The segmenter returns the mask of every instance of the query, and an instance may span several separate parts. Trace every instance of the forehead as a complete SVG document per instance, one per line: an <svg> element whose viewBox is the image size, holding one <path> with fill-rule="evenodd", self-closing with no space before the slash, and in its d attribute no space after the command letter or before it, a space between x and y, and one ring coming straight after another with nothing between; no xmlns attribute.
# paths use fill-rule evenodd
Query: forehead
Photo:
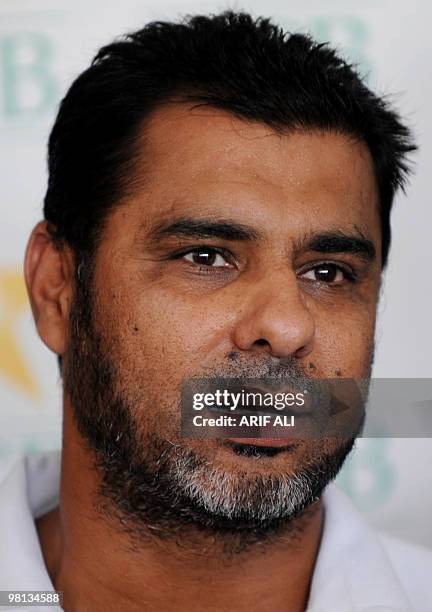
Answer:
<svg viewBox="0 0 432 612"><path fill-rule="evenodd" d="M205 215L231 213L234 209L240 214L252 215L256 221L269 222L271 216L277 228L289 218L292 226L297 223L326 221L329 226L341 221L341 214L347 219L347 223L379 227L377 187L370 153L366 145L343 133L314 130L279 133L264 124L240 119L225 111L209 107L193 107L183 104L173 104L158 109L147 122L142 139L142 157L136 168L137 178L143 177L142 191L153 197L145 197L145 208L139 194L134 198L137 204L137 214L146 217L181 214L199 209Z"/></svg>

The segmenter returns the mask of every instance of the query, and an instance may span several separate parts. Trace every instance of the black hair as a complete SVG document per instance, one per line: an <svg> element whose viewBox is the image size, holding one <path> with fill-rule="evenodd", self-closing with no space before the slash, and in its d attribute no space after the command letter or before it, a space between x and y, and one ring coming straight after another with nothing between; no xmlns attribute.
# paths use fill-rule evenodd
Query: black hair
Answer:
<svg viewBox="0 0 432 612"><path fill-rule="evenodd" d="M240 118L266 124L278 131L314 128L345 133L365 142L372 156L379 195L382 236L382 264L386 265L390 243L390 214L395 192L404 186L411 167L407 154L416 148L410 131L386 99L375 94L365 85L355 68L344 60L326 43L318 43L306 34L286 33L267 18L252 18L249 14L228 11L212 16L192 16L178 23L156 21L101 48L88 68L73 83L62 101L49 140L48 161L49 179L44 204L44 215L53 238L59 244L66 240L79 257L95 251L102 236L103 225L108 213L134 185L134 162L139 158L139 139L144 121L160 105L175 98L221 108Z"/></svg>

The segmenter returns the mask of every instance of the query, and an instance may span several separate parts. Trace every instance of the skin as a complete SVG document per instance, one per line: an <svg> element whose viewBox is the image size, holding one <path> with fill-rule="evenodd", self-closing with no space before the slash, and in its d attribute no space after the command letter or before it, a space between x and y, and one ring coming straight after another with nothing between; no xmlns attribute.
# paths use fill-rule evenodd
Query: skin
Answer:
<svg viewBox="0 0 432 612"><path fill-rule="evenodd" d="M174 401L182 380L205 370L237 362L257 362L265 358L276 364L290 358L317 377L365 377L371 360L381 269L381 240L377 190L371 158L366 146L344 134L315 131L278 134L267 126L237 119L224 111L173 104L155 111L145 132L146 163L138 164L135 193L122 200L108 219L95 262L95 293L98 328L120 372L122 389L139 398L143 381L156 397L162 392ZM36 521L47 569L56 588L63 591L67 610L278 610L305 610L323 522L322 502L318 501L299 518L297 530L255 547L231 561L225 559L220 541L199 531L188 549L171 541L146 540L132 549L127 535L97 512L97 490L101 478L72 418L73 404L65 391L61 492L59 507ZM70 312L74 295L75 258L72 249L56 250L43 221L33 229L26 251L25 278L39 336L50 349L67 360ZM208 457L222 469L234 475L241 469L259 474L294 473L313 449L313 440L299 444L295 451L257 460L239 456L215 440L189 440L190 448ZM250 226L258 236L250 240L173 236L152 240L155 225L187 217L197 219L228 220ZM324 253L310 248L310 237L330 231L365 237L376 248L373 260L352 252ZM190 256L190 249L204 246L225 249L230 255L205 268ZM325 261L355 272L358 281L352 284L340 270L331 284L317 279L314 269ZM159 427L159 434L174 437L167 420L149 411L136 415L141 431ZM189 250L189 254L173 259L167 258L174 252Z"/></svg>

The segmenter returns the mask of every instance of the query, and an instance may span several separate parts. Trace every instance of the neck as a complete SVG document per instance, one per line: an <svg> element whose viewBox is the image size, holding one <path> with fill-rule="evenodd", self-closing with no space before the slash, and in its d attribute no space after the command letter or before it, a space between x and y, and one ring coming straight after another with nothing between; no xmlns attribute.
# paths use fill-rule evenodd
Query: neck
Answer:
<svg viewBox="0 0 432 612"><path fill-rule="evenodd" d="M205 609L209 612L231 609L240 612L262 609L302 611L306 608L311 579L318 551L323 519L322 502L315 503L283 529L236 552L227 535L219 535L186 525L183 540L162 538L152 531L138 543L106 512L99 512L100 498L98 493L100 475L93 466L92 457L77 436L64 435L60 502L58 508L37 520L37 527L47 568L55 589L63 592L65 609L69 612L88 610L93 612L115 610L186 610L193 612Z"/></svg>

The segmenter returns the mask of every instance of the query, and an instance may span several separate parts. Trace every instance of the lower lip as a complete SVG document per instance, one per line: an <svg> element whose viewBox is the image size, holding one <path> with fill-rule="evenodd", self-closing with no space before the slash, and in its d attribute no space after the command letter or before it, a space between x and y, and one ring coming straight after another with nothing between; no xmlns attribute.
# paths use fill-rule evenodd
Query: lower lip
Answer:
<svg viewBox="0 0 432 612"><path fill-rule="evenodd" d="M290 446L293 442L293 438L228 438L229 441L237 444L241 444L258 446L273 447L277 448Z"/></svg>

